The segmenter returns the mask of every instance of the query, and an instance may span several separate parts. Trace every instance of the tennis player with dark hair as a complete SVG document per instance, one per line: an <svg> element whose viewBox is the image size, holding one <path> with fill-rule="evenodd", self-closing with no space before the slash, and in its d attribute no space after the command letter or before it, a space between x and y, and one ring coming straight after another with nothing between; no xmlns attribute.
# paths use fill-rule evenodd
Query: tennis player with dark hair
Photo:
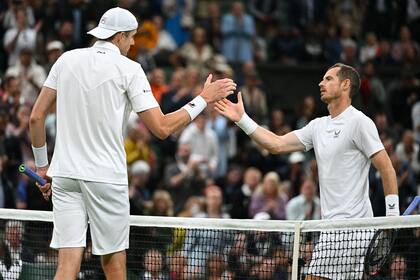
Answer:
<svg viewBox="0 0 420 280"><path fill-rule="evenodd" d="M87 33L99 39L92 47L69 51L63 54L53 66L32 111L30 125L30 131L37 172L40 176L48 176L52 178L52 192L54 227L51 247L59 249L59 257L56 279L75 279L80 267L84 247L86 246L86 231L89 220L93 246L93 254L100 255L103 268L107 279L126 279L126 258L125 251L128 247L129 227L129 203L126 158L123 142L123 131L130 112L135 111L153 134L162 139L184 127L202 111L208 104L226 97L236 89L236 85L231 79L224 79L211 82L212 76L208 77L200 94L178 111L164 115L152 94L150 86L145 74L140 65L126 57L129 47L134 44L133 36L137 31L138 23L134 15L126 9L113 8L104 13L97 27ZM55 103L57 107L57 128L56 143L51 165L48 164L44 125L46 115ZM50 183L39 187L46 199L51 193Z"/></svg>
<svg viewBox="0 0 420 280"><path fill-rule="evenodd" d="M217 111L234 122L258 144L274 154L314 150L318 166L321 204L321 214L323 219L336 219L374 217L368 194L369 190L368 173L371 162L379 170L384 188L387 216L399 216L399 202L396 175L388 155L384 149L373 121L351 105L352 97L359 92L360 78L355 68L342 64L336 64L328 69L319 85L321 100L328 105L329 116L314 119L309 124L302 128L281 136L277 135L258 125L245 113L241 93L238 94L238 103L233 103L226 99L216 102ZM346 245L351 246L360 236L352 235L347 243L339 242L336 236L322 233L314 250L307 279L360 279L363 271L363 262L364 252L353 252ZM371 237L368 233L363 242L356 250L366 250Z"/></svg>

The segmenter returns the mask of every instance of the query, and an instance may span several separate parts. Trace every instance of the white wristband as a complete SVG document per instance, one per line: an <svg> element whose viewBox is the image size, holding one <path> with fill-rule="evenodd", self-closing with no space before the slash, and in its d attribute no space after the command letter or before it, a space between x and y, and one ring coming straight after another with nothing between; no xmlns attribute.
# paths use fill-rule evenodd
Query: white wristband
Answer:
<svg viewBox="0 0 420 280"><path fill-rule="evenodd" d="M252 134L257 128L258 126L258 124L254 121L245 113L244 113L241 118L238 122L235 122L238 127L239 127L248 135Z"/></svg>
<svg viewBox="0 0 420 280"><path fill-rule="evenodd" d="M33 156L34 154L35 166L38 167L44 167L48 165L47 144L46 146L46 142L42 147L37 148L33 146L32 145Z"/></svg>
<svg viewBox="0 0 420 280"><path fill-rule="evenodd" d="M399 199L398 195L394 194L390 194L385 197L386 211L386 216L398 216L400 215L399 208Z"/></svg>
<svg viewBox="0 0 420 280"><path fill-rule="evenodd" d="M191 121L195 119L206 107L207 106L207 102L201 96L197 96L191 101L182 107L188 112L189 116L190 114Z"/></svg>

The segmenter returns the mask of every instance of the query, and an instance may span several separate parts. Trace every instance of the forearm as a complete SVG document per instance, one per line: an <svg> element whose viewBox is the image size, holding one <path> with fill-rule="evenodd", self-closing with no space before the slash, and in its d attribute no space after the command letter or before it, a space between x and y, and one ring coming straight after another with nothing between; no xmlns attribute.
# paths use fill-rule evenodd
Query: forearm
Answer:
<svg viewBox="0 0 420 280"><path fill-rule="evenodd" d="M385 196L392 194L397 194L398 196L398 188L395 170L391 167L383 170L381 170L381 178L383 186Z"/></svg>
<svg viewBox="0 0 420 280"><path fill-rule="evenodd" d="M30 134L32 145L33 146L37 148L44 146L46 142L45 121L45 116L39 116L41 117L31 118L31 120L29 126L30 130Z"/></svg>

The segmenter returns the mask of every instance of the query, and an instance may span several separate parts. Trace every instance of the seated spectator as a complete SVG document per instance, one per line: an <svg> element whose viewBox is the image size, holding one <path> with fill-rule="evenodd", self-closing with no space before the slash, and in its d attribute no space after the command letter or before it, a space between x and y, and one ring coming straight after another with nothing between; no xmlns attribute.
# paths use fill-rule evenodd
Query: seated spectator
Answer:
<svg viewBox="0 0 420 280"><path fill-rule="evenodd" d="M223 207L223 197L222 192L219 186L213 185L208 185L204 190L205 199L205 203L204 210L201 212L197 213L195 217L206 218L230 218L229 214L225 212L225 210Z"/></svg>
<svg viewBox="0 0 420 280"><path fill-rule="evenodd" d="M312 180L307 179L303 181L303 182L300 188L300 195L296 196L289 201L286 206L286 215L288 220L319 220L321 217L321 213L320 202L319 198L316 194L316 186Z"/></svg>
<svg viewBox="0 0 420 280"><path fill-rule="evenodd" d="M165 280L169 279L169 276L165 270L165 257L161 251L154 249L152 249L147 251L144 257L144 271L140 277L141 280Z"/></svg>
<svg viewBox="0 0 420 280"><path fill-rule="evenodd" d="M391 66L395 66L397 62L393 59L391 49L391 43L387 40L380 40L379 43L379 48L378 53L374 61L377 66L386 66L384 67Z"/></svg>
<svg viewBox="0 0 420 280"><path fill-rule="evenodd" d="M206 126L208 116L204 112L197 116L192 123L185 128L181 134L179 139L179 143L186 143L190 144L191 150L191 159L195 160L200 162L199 168L209 177L215 176L217 168L218 156L219 145L216 133L211 129Z"/></svg>
<svg viewBox="0 0 420 280"><path fill-rule="evenodd" d="M386 108L386 93L384 85L381 80L377 77L374 63L371 61L367 61L364 66L363 73L361 78L360 93L361 108L360 109L367 115L371 117L377 112L384 111Z"/></svg>
<svg viewBox="0 0 420 280"><path fill-rule="evenodd" d="M175 251L169 258L169 279L172 280L183 280L188 279L187 262L183 252L179 251Z"/></svg>
<svg viewBox="0 0 420 280"><path fill-rule="evenodd" d="M282 197L284 196L281 188L281 184L279 176L274 172L269 172L264 176L262 185L258 187L252 196L249 211L250 217L255 217L259 213L264 212L270 214L270 219L277 220L282 220L286 219L286 199Z"/></svg>
<svg viewBox="0 0 420 280"><path fill-rule="evenodd" d="M223 255L219 253L214 253L209 256L207 261L206 268L206 274L205 279L211 280L215 280L226 279L224 276L229 271L226 271L227 265Z"/></svg>
<svg viewBox="0 0 420 280"><path fill-rule="evenodd" d="M153 195L152 201L152 205L148 213L149 215L154 216L167 216L169 217L174 216L173 201L168 191L162 190L156 190Z"/></svg>
<svg viewBox="0 0 420 280"><path fill-rule="evenodd" d="M241 91L244 104L246 110L250 117L259 123L263 124L268 124L268 110L266 93L260 88L261 82L258 76L256 70L244 73L245 76L244 85L240 90Z"/></svg>
<svg viewBox="0 0 420 280"><path fill-rule="evenodd" d="M153 56L155 60L158 67L166 66L170 65L171 58L172 54L176 49L177 45L171 34L166 30L164 28L164 24L162 16L156 14L153 18L153 22L158 32L157 39L156 47L150 51Z"/></svg>
<svg viewBox="0 0 420 280"><path fill-rule="evenodd" d="M150 84L152 92L157 101L161 104L161 99L162 95L168 92L169 88L169 87L166 82L166 75L163 69L159 68L156 68L151 71L150 78Z"/></svg>
<svg viewBox="0 0 420 280"><path fill-rule="evenodd" d="M128 134L124 144L125 149L127 157L127 164L130 165L134 162L138 160L143 160L148 163L151 169L153 170L155 166L156 161L156 157L155 153L152 148L151 143L151 137L150 133L146 127L142 124L135 123L129 127Z"/></svg>
<svg viewBox="0 0 420 280"><path fill-rule="evenodd" d="M142 215L149 210L152 206L152 197L149 189L148 188L148 182L151 170L149 165L144 160L139 160L134 162L131 166L130 170L129 185L129 191L130 213L132 215Z"/></svg>
<svg viewBox="0 0 420 280"><path fill-rule="evenodd" d="M414 51L418 55L420 51L420 47L418 43L411 38L411 32L407 26L403 26L400 28L399 39L399 40L395 42L394 43L392 47L392 56L394 60L398 63L402 63L403 62L405 57L409 51Z"/></svg>
<svg viewBox="0 0 420 280"><path fill-rule="evenodd" d="M380 51L380 50L375 33L370 32L366 34L364 45L361 47L360 52L360 62L363 64L371 60L375 60Z"/></svg>
<svg viewBox="0 0 420 280"><path fill-rule="evenodd" d="M185 60L187 68L193 68L198 70L200 77L204 77L208 72L206 66L209 60L213 55L213 51L211 46L207 42L206 31L203 27L197 26L192 31L191 37L191 41L184 44L180 50L181 57Z"/></svg>
<svg viewBox="0 0 420 280"><path fill-rule="evenodd" d="M164 173L164 181L166 188L171 195L174 201L174 210L177 215L182 210L188 198L194 195L201 195L207 177L199 167L200 162L192 158L191 157L191 146L187 143L180 143L178 146L175 158L175 162L166 166Z"/></svg>
<svg viewBox="0 0 420 280"><path fill-rule="evenodd" d="M45 69L46 73L49 73L51 69L52 66L63 53L64 51L64 44L60 41L56 40L48 43L46 47L47 55L47 63Z"/></svg>
<svg viewBox="0 0 420 280"><path fill-rule="evenodd" d="M230 216L235 219L250 219L249 213L248 211L253 193L261 182L261 178L262 176L260 170L254 167L250 167L245 171L243 179L243 185L239 188L235 190L232 195L232 199L230 203Z"/></svg>
<svg viewBox="0 0 420 280"><path fill-rule="evenodd" d="M414 136L412 131L410 130L405 130L402 136L401 142L399 142L396 146L396 148L395 152L398 158L403 162L407 162L411 167L417 176L418 175L420 171L419 152L419 144L414 141Z"/></svg>
<svg viewBox="0 0 420 280"><path fill-rule="evenodd" d="M4 235L4 243L3 251L5 255L4 262L0 261L0 272L3 279L18 280L21 272L22 266L22 245L23 227L23 223L20 221L9 220L6 223Z"/></svg>

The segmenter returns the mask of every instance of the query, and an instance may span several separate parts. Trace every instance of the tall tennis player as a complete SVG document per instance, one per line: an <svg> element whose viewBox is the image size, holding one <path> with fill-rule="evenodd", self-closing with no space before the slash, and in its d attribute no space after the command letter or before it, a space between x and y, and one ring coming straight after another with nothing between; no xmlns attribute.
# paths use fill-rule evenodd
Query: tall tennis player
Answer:
<svg viewBox="0 0 420 280"><path fill-rule="evenodd" d="M314 119L306 126L282 136L278 136L255 123L245 112L241 95L238 93L238 103L233 103L226 99L216 102L217 111L234 122L258 144L274 154L314 150L318 166L318 172L320 185L321 213L323 219L338 219L372 217L373 213L368 194L369 189L368 174L371 162L379 170L384 188L387 216L399 216L399 202L396 175L390 160L381 142L376 128L372 120L351 105L352 97L357 94L360 86L360 76L354 68L343 64L335 64L328 69L319 84L321 100L326 103L330 115ZM319 241L315 247L309 269L309 274L305 279L361 279L363 271L363 260L371 235L360 232L342 232L338 233L322 233Z"/></svg>
<svg viewBox="0 0 420 280"><path fill-rule="evenodd" d="M136 17L127 10L120 8L111 8L102 16L97 27L88 32L99 40L91 47L69 51L63 54L53 66L34 106L30 122L30 131L37 173L43 177L48 176L52 178L52 184L39 186L45 198L49 196L52 188L54 227L51 247L59 249L58 266L55 279L75 279L80 267L83 251L86 244L86 232L89 220L94 254L100 255L103 268L107 279L126 279L126 258L125 251L128 247L129 227L129 206L126 158L123 143L123 130L130 112L134 110L156 137L163 139L184 127L202 111L208 104L226 97L237 88L231 79L224 79L211 82L211 75L207 78L202 91L197 97L176 112L164 115L152 94L148 80L140 65L126 57L128 50L134 42L133 37L138 27ZM56 143L50 167L48 163L44 124L46 115L54 103L57 107L57 128Z"/></svg>

